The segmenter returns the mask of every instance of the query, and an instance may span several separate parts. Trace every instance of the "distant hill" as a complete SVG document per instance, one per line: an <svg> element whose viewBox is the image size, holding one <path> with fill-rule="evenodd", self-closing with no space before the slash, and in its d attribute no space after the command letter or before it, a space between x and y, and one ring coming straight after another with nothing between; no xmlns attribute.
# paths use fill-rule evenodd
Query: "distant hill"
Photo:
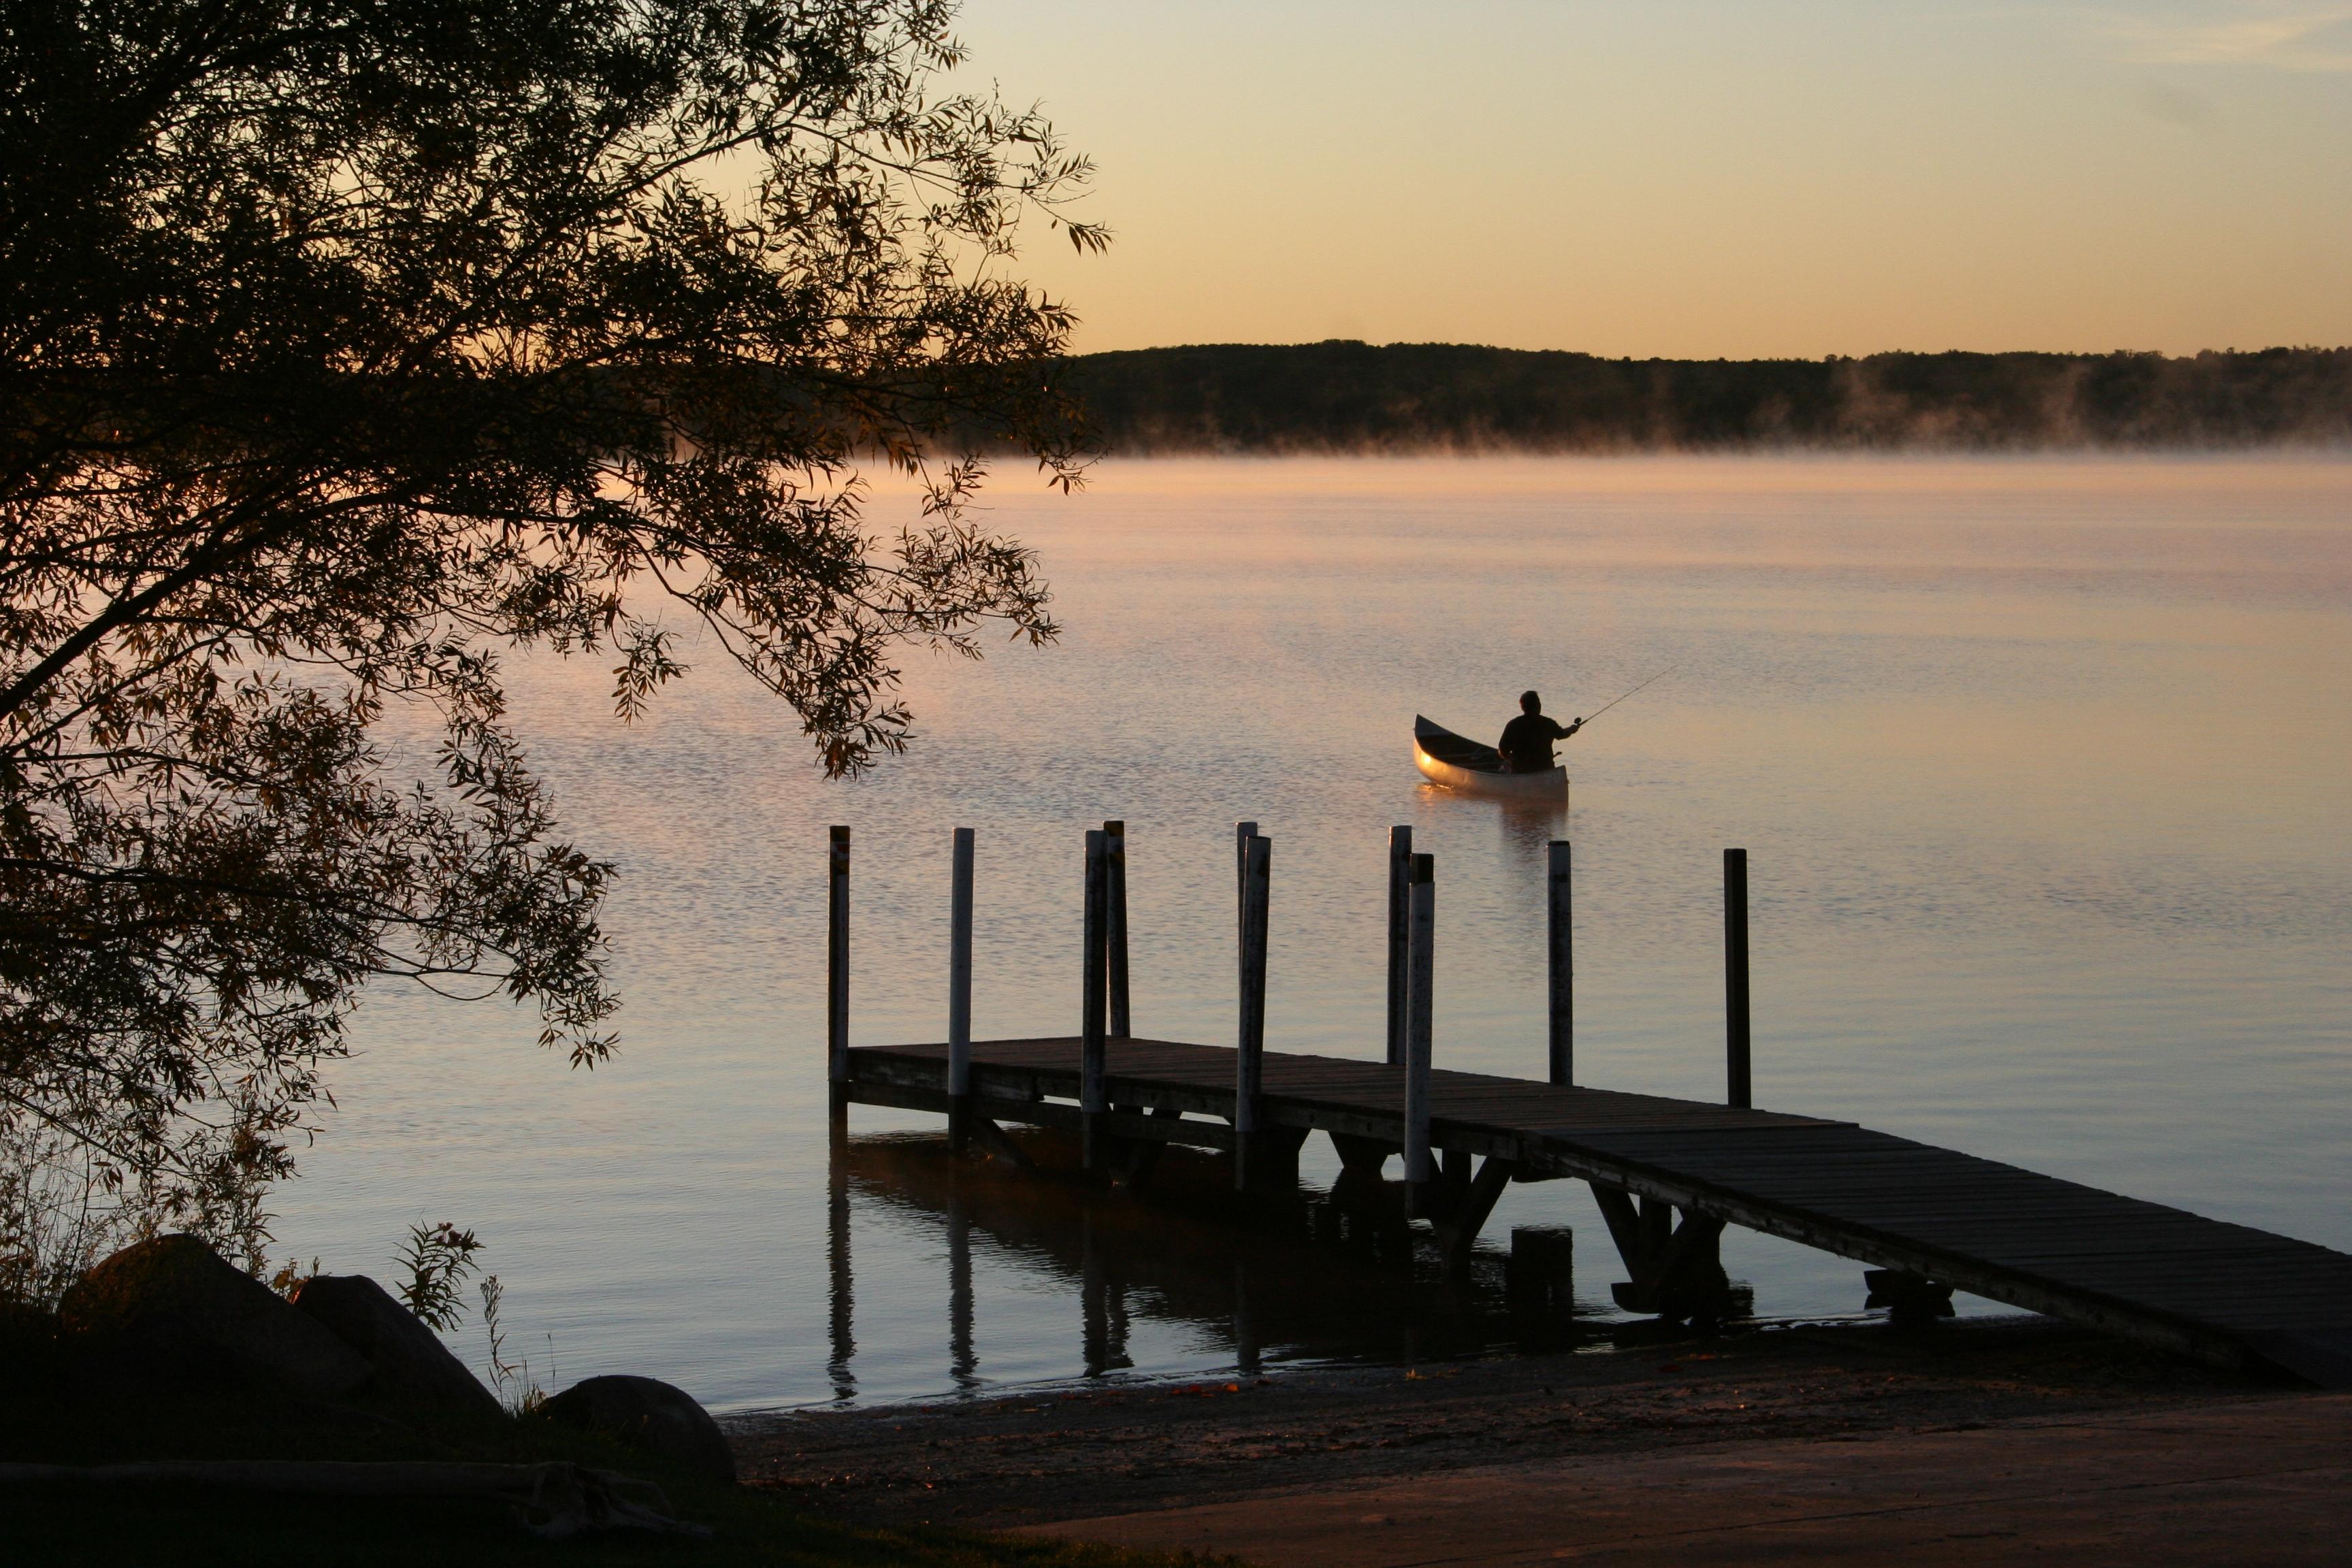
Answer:
<svg viewBox="0 0 2352 1568"><path fill-rule="evenodd" d="M1717 449L1778 445L1875 449L2214 448L2352 442L2352 349L2286 349L2197 354L1890 353L1857 359L1742 361L1609 360L1579 353L1441 344L1377 345L1338 340L1296 346L1213 345L1098 353L1068 360L1056 377L1083 396L1105 448L1115 453Z"/></svg>

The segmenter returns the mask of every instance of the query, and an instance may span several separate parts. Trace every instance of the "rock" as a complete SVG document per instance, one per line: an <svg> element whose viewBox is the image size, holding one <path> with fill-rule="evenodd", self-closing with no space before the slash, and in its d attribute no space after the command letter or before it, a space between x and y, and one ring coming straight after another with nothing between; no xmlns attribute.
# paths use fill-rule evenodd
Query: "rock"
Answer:
<svg viewBox="0 0 2352 1568"><path fill-rule="evenodd" d="M588 1379L547 1400L541 1409L546 1416L567 1426L601 1432L679 1464L714 1480L733 1484L735 1474L732 1450L712 1417L683 1390L656 1380L635 1375L607 1375Z"/></svg>
<svg viewBox="0 0 2352 1568"><path fill-rule="evenodd" d="M65 1294L58 1316L67 1333L88 1342L117 1341L130 1350L131 1363L160 1380L290 1394L310 1399L340 1399L357 1392L373 1373L368 1362L329 1330L219 1257L196 1237L172 1234L127 1247L96 1265Z"/></svg>
<svg viewBox="0 0 2352 1568"><path fill-rule="evenodd" d="M26 1303L0 1299L0 1354L12 1358L45 1353L54 1346L60 1328L55 1314Z"/></svg>
<svg viewBox="0 0 2352 1568"><path fill-rule="evenodd" d="M498 1416L504 1413L493 1394L448 1350L436 1334L372 1279L362 1276L317 1276L300 1284L293 1304L366 1359L373 1370L368 1393L398 1403L430 1406L482 1416Z"/></svg>

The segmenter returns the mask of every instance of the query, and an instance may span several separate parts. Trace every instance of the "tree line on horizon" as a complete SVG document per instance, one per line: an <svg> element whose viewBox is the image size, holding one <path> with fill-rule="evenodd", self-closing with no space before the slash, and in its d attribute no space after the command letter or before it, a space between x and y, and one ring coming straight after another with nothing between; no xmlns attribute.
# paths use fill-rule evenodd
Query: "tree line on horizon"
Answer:
<svg viewBox="0 0 2352 1568"><path fill-rule="evenodd" d="M1391 344L1337 340L1301 345L1202 345L1076 355L1056 378L1085 403L1098 446L1108 454L1718 450L1784 446L1851 449L2240 448L2352 442L2352 349L2283 348L2169 357L2158 353L1902 353L1819 360L1637 360L1453 344Z"/></svg>

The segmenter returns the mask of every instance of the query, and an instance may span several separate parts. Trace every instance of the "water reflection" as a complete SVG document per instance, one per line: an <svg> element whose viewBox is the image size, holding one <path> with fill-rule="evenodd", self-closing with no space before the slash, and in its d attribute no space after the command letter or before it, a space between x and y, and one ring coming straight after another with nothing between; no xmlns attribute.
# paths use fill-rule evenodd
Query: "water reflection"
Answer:
<svg viewBox="0 0 2352 1568"><path fill-rule="evenodd" d="M1569 805L1565 799L1556 804L1539 801L1501 800L1491 803L1496 809L1503 862L1529 885L1540 888L1545 875L1547 847L1551 841L1568 837Z"/></svg>
<svg viewBox="0 0 2352 1568"><path fill-rule="evenodd" d="M948 1289L948 1357L953 1390L972 1393L989 1381L978 1352L974 1251L1014 1264L1030 1287L1040 1281L1076 1297L1077 1365L1087 1378L1111 1376L1139 1364L1131 1342L1140 1323L1180 1330L1246 1377L1284 1361L1423 1360L1516 1348L1557 1348L1575 1342L1580 1331L1561 1293L1559 1307L1512 1302L1505 1247L1482 1246L1468 1277L1448 1276L1432 1244L1407 1229L1395 1184L1363 1172L1244 1205L1231 1194L1227 1162L1189 1150L1167 1149L1148 1191L1095 1187L1055 1172L1076 1159L1053 1134L1018 1134L1042 1169L1025 1173L951 1154L944 1138L908 1133L856 1139L835 1147L832 1170L832 1382L836 1401L857 1396L849 1198L866 1218L888 1215L895 1257L929 1249L908 1246L905 1222L944 1240Z"/></svg>
<svg viewBox="0 0 2352 1568"><path fill-rule="evenodd" d="M1568 837L1570 802L1566 796L1558 801L1469 795L1425 783L1416 791L1423 813L1431 817L1444 813L1459 818L1474 816L1495 822L1503 864L1520 872L1530 886L1541 886L1548 843Z"/></svg>
<svg viewBox="0 0 2352 1568"><path fill-rule="evenodd" d="M846 1401L855 1397L857 1385L849 1367L856 1348L854 1334L854 1279L850 1249L851 1218L848 1169L840 1159L832 1162L827 1186L827 1223L830 1306L828 1375L836 1400Z"/></svg>
<svg viewBox="0 0 2352 1568"><path fill-rule="evenodd" d="M773 698L712 648L645 723L615 731L598 660L515 659L513 719L578 838L625 868L608 910L625 1050L593 1076L550 1068L527 1012L372 993L334 1081L339 1110L278 1205L284 1252L373 1268L419 1217L454 1217L491 1237L518 1333L554 1332L566 1374L646 1373L723 1409L937 1394L956 1385L946 1214L862 1179L829 1187L825 1147L823 847L828 823L857 825L856 1040L941 1037L951 826L981 829L975 1022L990 1037L1069 1034L1078 1015L1077 832L1111 816L1130 821L1136 1026L1166 1039L1233 1040L1232 825L1254 817L1279 837L1267 1038L1273 1048L1378 1058L1385 1028L1385 830L1404 822L1440 860L1440 1060L1468 1070L1537 1077L1547 1035L1543 841L1574 837L1580 1077L1595 1085L1705 1100L1722 1093L1720 849L1756 850L1757 1098L2345 1248L2352 1247L2352 462L1683 459L1111 464L1073 501L996 491L1002 525L1045 552L1068 637L1055 654L908 664L924 743L858 784L819 784ZM1498 727L1522 688L1614 694L1678 659L1685 668L1570 742L1572 831L1422 786L1404 742L1416 710ZM973 1218L967 1219L975 1380L1068 1376L1081 1364L1077 1288ZM1139 1264L1127 1277L1128 1353L1139 1372L1185 1374L1287 1352L1265 1284L1228 1249L1204 1248L1214 1308L1180 1313ZM1852 1263L1735 1232L1728 1256L1780 1314L1844 1314L1863 1300ZM1513 1187L1492 1226L1575 1219L1589 1305L1606 1312L1617 1259L1584 1194ZM935 1115L856 1107L858 1132L936 1129ZM855 1247L856 1320L824 1265Z"/></svg>

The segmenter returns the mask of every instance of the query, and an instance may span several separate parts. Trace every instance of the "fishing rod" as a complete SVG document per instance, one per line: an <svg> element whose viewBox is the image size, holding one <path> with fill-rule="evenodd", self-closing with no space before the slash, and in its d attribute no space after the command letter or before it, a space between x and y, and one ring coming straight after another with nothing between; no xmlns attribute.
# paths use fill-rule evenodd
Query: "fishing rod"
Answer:
<svg viewBox="0 0 2352 1568"><path fill-rule="evenodd" d="M1587 717L1578 721L1579 727L1589 723L1620 703L1673 671L1679 667L1671 667L1646 679Z"/></svg>

